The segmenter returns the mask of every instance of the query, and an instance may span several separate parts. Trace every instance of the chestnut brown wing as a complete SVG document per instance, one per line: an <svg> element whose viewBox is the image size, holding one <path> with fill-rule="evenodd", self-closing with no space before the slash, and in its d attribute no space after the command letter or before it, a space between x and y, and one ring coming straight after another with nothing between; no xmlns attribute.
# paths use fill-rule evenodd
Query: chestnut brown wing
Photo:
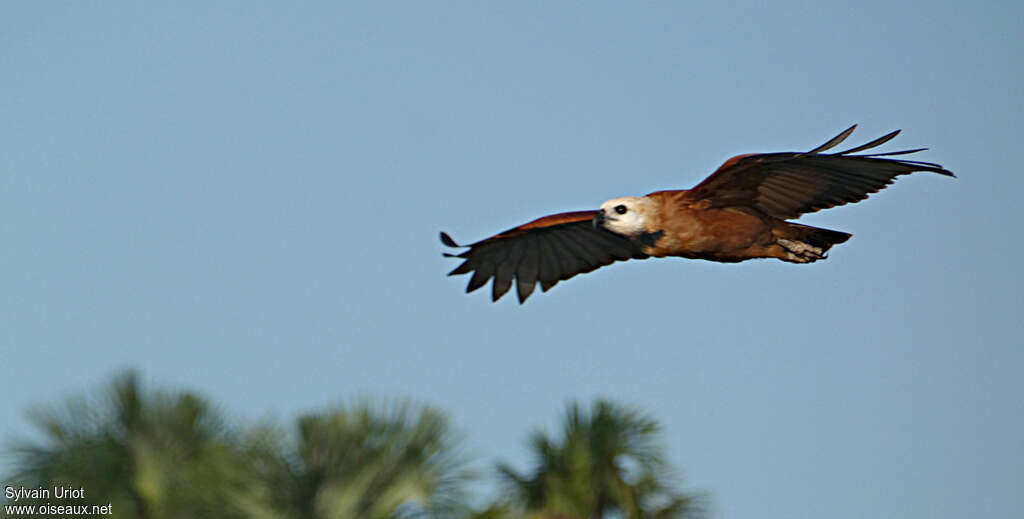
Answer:
<svg viewBox="0 0 1024 519"><path fill-rule="evenodd" d="M443 254L447 257L463 258L464 262L448 274L453 275L473 273L465 291L471 292L486 284L492 277L492 300L496 301L508 291L515 279L520 303L524 302L533 292L538 281L545 292L559 282L618 261L647 258L640 245L628 238L594 226L592 220L597 211L579 211L546 216L467 246L460 245L444 232L440 233L441 242L450 247L469 247L460 254Z"/></svg>
<svg viewBox="0 0 1024 519"><path fill-rule="evenodd" d="M920 171L928 171L950 176L956 176L938 164L889 158L887 157L918 152L925 148L884 153L855 155L850 154L879 146L895 137L899 129L866 144L833 154L822 153L843 141L855 129L855 125L816 149L803 153L777 153L742 155L729 159L720 168L690 191L691 199L709 201L713 207L738 206L751 206L780 219L795 218L802 214L859 201L891 184L895 177Z"/></svg>

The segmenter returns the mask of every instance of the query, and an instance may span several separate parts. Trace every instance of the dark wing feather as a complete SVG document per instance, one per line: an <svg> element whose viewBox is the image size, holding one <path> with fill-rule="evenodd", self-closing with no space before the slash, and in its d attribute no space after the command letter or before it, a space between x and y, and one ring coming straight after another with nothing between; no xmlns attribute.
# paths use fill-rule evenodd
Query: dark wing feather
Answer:
<svg viewBox="0 0 1024 519"><path fill-rule="evenodd" d="M456 254L444 254L448 257L463 258L463 262L448 275L473 273L466 292L475 291L492 279L492 300L496 301L510 290L515 280L519 302L524 302L533 292L539 280L542 291L547 291L559 282L618 261L647 258L640 244L630 239L593 226L592 221L596 211L580 211L544 217L467 246L469 250ZM462 247L443 231L439 237L443 244L450 247Z"/></svg>
<svg viewBox="0 0 1024 519"><path fill-rule="evenodd" d="M856 124L816 149L804 153L777 153L742 155L728 160L720 168L690 191L692 200L708 200L714 207L737 206L751 206L780 219L795 218L802 214L859 201L891 184L895 177L919 171L928 171L950 176L956 176L938 164L885 158L889 156L914 153L925 149L917 149L875 154L851 155L886 143L898 134L898 130L860 146L830 154L820 153L838 145L856 129Z"/></svg>

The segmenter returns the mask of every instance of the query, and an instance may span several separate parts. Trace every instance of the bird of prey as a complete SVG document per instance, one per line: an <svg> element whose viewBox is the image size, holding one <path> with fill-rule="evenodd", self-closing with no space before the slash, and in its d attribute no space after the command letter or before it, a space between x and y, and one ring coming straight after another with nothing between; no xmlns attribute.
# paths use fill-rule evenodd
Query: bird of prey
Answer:
<svg viewBox="0 0 1024 519"><path fill-rule="evenodd" d="M465 291L473 292L493 277L492 300L497 302L515 283L520 304L532 294L538 281L545 292L560 282L618 261L656 257L678 257L724 262L738 262L755 258L774 258L791 263L810 263L824 258L831 246L847 241L852 234L785 221L811 212L860 201L889 185L897 176L923 171L956 177L938 164L889 158L922 151L926 148L880 153L854 154L886 143L899 133L899 129L863 145L834 153L825 153L846 139L856 129L856 124L820 146L809 151L736 155L692 189L657 191L647 195L614 198L603 203L598 210L568 212L545 216L464 247L443 232L439 235L443 244L452 248L469 247L459 254L443 254L465 260L448 275L473 273Z"/></svg>

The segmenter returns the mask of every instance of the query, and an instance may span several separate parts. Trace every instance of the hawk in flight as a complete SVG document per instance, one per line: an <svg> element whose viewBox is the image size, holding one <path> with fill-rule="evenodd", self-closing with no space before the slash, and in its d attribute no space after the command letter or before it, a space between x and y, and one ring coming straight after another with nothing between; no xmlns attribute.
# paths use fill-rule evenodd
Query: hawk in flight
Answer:
<svg viewBox="0 0 1024 519"><path fill-rule="evenodd" d="M464 247L443 232L439 235L444 246L469 248L458 254L443 254L465 260L448 275L473 273L466 290L471 293L493 279L491 300L498 301L515 283L520 304L531 295L538 281L543 292L562 281L618 261L672 256L721 262L738 262L754 258L774 258L793 263L810 263L824 258L832 246L849 240L850 234L785 221L811 212L860 201L889 185L898 176L925 170L952 177L956 175L937 164L888 157L919 152L926 148L882 153L855 154L887 143L899 133L899 129L863 145L834 153L823 153L844 141L856 129L856 124L819 147L809 151L738 155L728 160L712 174L690 190L669 190L608 200L597 210L568 212L546 216Z"/></svg>

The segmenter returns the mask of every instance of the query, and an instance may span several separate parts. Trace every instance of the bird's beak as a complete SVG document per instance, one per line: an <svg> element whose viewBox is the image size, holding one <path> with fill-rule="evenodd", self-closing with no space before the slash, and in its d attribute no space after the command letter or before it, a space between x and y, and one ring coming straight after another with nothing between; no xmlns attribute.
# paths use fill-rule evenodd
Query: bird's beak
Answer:
<svg viewBox="0 0 1024 519"><path fill-rule="evenodd" d="M596 229L603 227L605 220L605 214L603 208L597 212L592 221L593 227Z"/></svg>

